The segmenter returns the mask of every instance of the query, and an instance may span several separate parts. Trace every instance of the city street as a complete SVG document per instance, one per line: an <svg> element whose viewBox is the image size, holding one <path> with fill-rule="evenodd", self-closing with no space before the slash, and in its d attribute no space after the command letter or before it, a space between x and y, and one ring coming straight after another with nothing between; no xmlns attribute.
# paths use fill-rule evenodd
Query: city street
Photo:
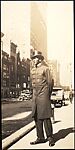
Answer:
<svg viewBox="0 0 75 150"><path fill-rule="evenodd" d="M3 139L9 136L13 133L17 131L18 130L31 122L32 122L31 111L31 107L32 103L30 99L30 101L15 101L9 100L11 101L2 102L1 106L2 120L2 139Z"/></svg>
<svg viewBox="0 0 75 150"><path fill-rule="evenodd" d="M49 147L49 146L48 142L41 144L34 145L30 145L30 142L35 140L36 138L36 131L34 128L32 131L22 138L8 149L74 149L74 100L72 104L70 104L69 100L66 104L66 106L58 107L60 108L55 108L55 118L56 122L53 124L53 128L55 141L55 145L53 147Z"/></svg>
<svg viewBox="0 0 75 150"><path fill-rule="evenodd" d="M14 2L15 1L2 1L1 4L1 126L2 148L3 150L10 149L8 150L17 149L74 149L74 134L75 130L74 125L74 100L75 96L74 81L74 36L74 6L73 1L67 2L62 1L61 3L55 1L51 2L45 1L28 1L24 2L24 1L18 3L18 1ZM34 145L30 145L30 142L34 142L37 138L37 134L39 135L38 137L42 138L41 129L41 121L38 119L46 119L46 127L47 137L46 136L44 125L43 125L45 137L47 140L51 131L48 130L50 126L49 122L50 116L53 116L53 120L51 117L51 121L53 126L53 133L55 145L51 147L49 145L49 140L44 143ZM36 133L36 128L35 121L37 121L37 126L38 133ZM52 114L50 113L52 108Z"/></svg>
<svg viewBox="0 0 75 150"><path fill-rule="evenodd" d="M31 100L27 101L17 101L17 100L15 97L16 100L14 101L11 99L10 98L8 102L8 98L6 101L1 102L1 109L2 115L2 119L9 117L10 117L17 114L22 112L26 112L31 110L32 102ZM8 110L8 111L7 112L7 110Z"/></svg>

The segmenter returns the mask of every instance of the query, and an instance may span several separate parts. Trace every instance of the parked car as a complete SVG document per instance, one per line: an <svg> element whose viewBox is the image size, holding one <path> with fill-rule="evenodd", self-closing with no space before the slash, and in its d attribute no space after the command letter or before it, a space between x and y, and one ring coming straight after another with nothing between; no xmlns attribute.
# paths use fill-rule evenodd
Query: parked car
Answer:
<svg viewBox="0 0 75 150"><path fill-rule="evenodd" d="M69 100L69 91L64 91L64 98L65 100Z"/></svg>
<svg viewBox="0 0 75 150"><path fill-rule="evenodd" d="M30 91L28 90L26 90L25 93L25 98L23 99L28 100L30 100L32 97L32 95Z"/></svg>
<svg viewBox="0 0 75 150"><path fill-rule="evenodd" d="M51 95L51 100L54 105L59 104L62 106L64 104L65 105L64 92L64 90L60 87L54 87Z"/></svg>
<svg viewBox="0 0 75 150"><path fill-rule="evenodd" d="M25 92L21 91L21 93L19 97L18 96L18 101L23 101L25 97Z"/></svg>
<svg viewBox="0 0 75 150"><path fill-rule="evenodd" d="M32 94L28 89L26 90L21 91L21 93L18 99L20 101L26 100L30 100L32 98Z"/></svg>

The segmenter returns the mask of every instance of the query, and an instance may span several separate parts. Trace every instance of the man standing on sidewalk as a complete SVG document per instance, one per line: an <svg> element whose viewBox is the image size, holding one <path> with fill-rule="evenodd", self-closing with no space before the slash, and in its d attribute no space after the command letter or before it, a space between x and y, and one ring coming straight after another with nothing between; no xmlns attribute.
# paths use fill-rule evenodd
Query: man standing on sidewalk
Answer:
<svg viewBox="0 0 75 150"><path fill-rule="evenodd" d="M44 135L43 126L43 121L44 123L45 130L47 137L48 142L49 140L49 146L53 146L55 144L53 138L53 130L51 121L50 117L52 116L51 108L51 104L50 97L52 90L53 86L52 81L53 81L51 76L49 70L48 66L44 64L44 58L41 54L37 54L32 57L33 62L34 60L34 65L36 65L32 68L31 72L31 76L33 92L32 107L32 117L34 118L36 126L37 138L37 140L33 142L29 143L31 144L35 144L42 143L46 142Z"/></svg>

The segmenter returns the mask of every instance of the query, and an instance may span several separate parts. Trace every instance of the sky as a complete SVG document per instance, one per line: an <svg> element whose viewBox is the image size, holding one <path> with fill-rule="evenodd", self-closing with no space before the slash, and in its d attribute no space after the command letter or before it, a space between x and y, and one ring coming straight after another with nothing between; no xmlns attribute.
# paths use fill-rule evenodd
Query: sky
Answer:
<svg viewBox="0 0 75 150"><path fill-rule="evenodd" d="M2 2L1 0L1 30L4 34L3 41L3 45L4 45L3 47L6 52L10 53L10 48L9 50L10 44L10 40L14 42L18 47L17 48L17 52L19 49L21 56L22 59L24 53L24 56L26 56L26 58L30 55L29 51L26 51L24 52L24 49L28 48L24 46L27 46L27 39L29 38L27 38L29 30L27 30L28 26L28 23L27 22L31 21L27 19L29 19L28 14L29 16L29 10L28 8L29 6L27 1L6 1Z"/></svg>
<svg viewBox="0 0 75 150"><path fill-rule="evenodd" d="M70 70L72 71L72 80L74 77L73 78L74 72L74 36L73 19L73 1L50 1L52 2L48 2L48 19L47 17L48 23L48 59L57 59L60 64L60 74L61 82L64 84L70 84L70 76L71 78ZM72 68L70 69L70 63L72 64Z"/></svg>
<svg viewBox="0 0 75 150"><path fill-rule="evenodd" d="M61 83L64 84L70 84L70 76L71 74L68 72L70 71L69 66L70 68L69 64L72 63L72 69L71 67L72 72L72 77L74 74L74 71L73 73L74 67L74 63L73 65L74 59L74 41L73 36L74 38L73 23L73 1L49 1L48 3L47 1L48 7L48 12L47 19L48 31L47 36L48 34L48 59L57 59L57 60L60 64L60 75ZM21 54L22 57L24 52L25 46L25 41L27 44L26 38L28 34L27 25L25 21L25 20L29 22L28 17L27 17L29 13L27 8L29 7L27 1L6 1L2 2L1 0L1 31L6 35L3 37L4 45L4 50L9 53L10 51L10 47L9 49L10 44L10 40L11 40L17 44ZM25 53L26 57L30 56L29 55L28 49ZM73 76L72 78L73 79L74 77ZM29 47L28 48L29 50Z"/></svg>
<svg viewBox="0 0 75 150"><path fill-rule="evenodd" d="M72 61L72 57L73 45L73 13L72 15L73 9L72 2L67 2L63 1L57 2L59 1L54 2L54 1L50 3L49 1L48 6L48 15L49 13L48 18L48 31L49 41L49 45L48 45L51 50L52 50L50 55L55 58L56 57L60 60L66 59L66 56L68 56L67 59L67 61ZM55 53L55 49L56 51L58 53ZM48 56L50 57L49 54ZM59 52L59 56L58 54Z"/></svg>

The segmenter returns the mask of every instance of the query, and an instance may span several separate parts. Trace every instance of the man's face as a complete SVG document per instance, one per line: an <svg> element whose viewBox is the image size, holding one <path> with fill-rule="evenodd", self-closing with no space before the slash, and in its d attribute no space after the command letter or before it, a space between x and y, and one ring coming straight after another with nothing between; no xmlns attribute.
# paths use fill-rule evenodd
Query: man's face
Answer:
<svg viewBox="0 0 75 150"><path fill-rule="evenodd" d="M37 65L39 63L39 59L36 57L37 58L33 59L35 65Z"/></svg>

